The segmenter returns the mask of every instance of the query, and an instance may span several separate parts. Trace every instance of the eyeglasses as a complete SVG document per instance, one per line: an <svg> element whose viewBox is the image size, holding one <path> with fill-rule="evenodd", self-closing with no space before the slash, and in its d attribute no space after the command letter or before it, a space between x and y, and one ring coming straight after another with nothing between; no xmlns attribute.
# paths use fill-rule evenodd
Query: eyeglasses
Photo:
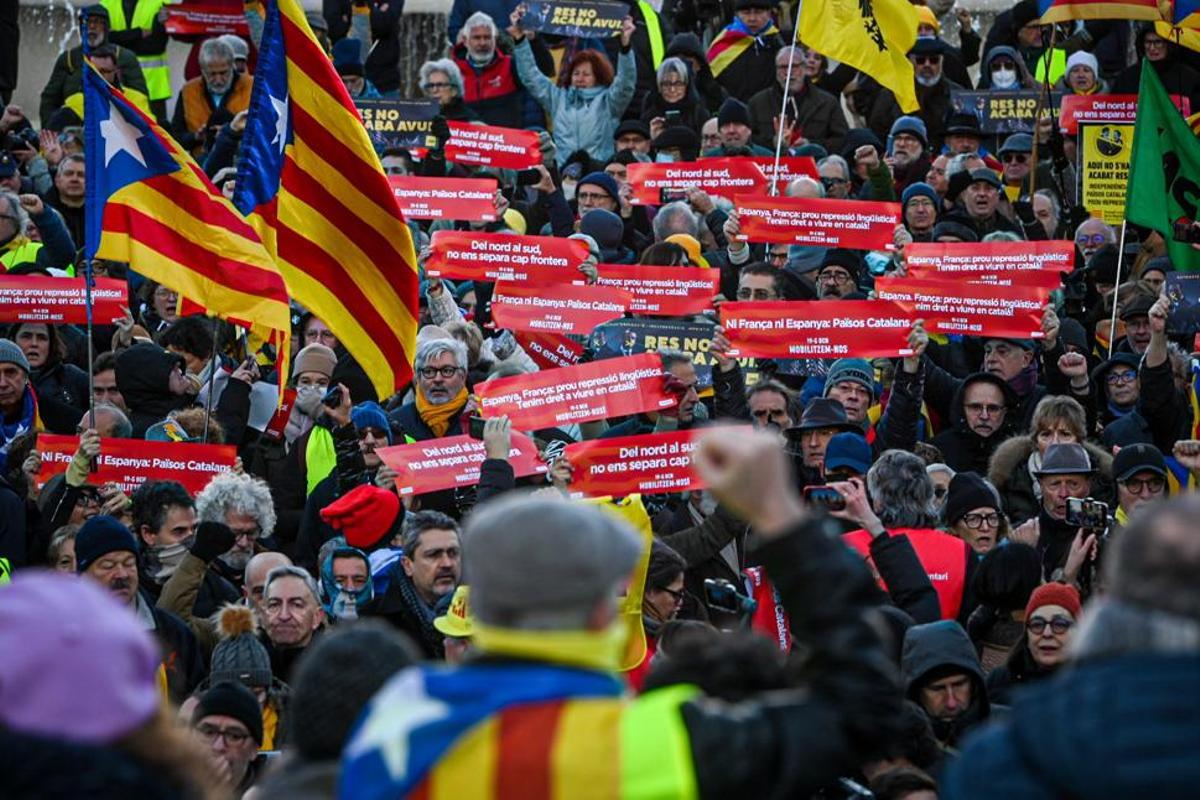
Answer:
<svg viewBox="0 0 1200 800"><path fill-rule="evenodd" d="M767 253L767 260L774 262L785 262L789 258L787 249L782 251L772 252Z"/></svg>
<svg viewBox="0 0 1200 800"><path fill-rule="evenodd" d="M848 273L842 272L826 271L819 274L817 277L818 282L825 283L845 284L851 282L851 277Z"/></svg>
<svg viewBox="0 0 1200 800"><path fill-rule="evenodd" d="M682 603L686 595L686 590L675 591L663 586L660 591L667 592L675 601L677 603Z"/></svg>
<svg viewBox="0 0 1200 800"><path fill-rule="evenodd" d="M460 368L450 365L439 367L425 367L420 370L421 377L432 380L439 375L445 379L449 379L455 376L459 372Z"/></svg>
<svg viewBox="0 0 1200 800"><path fill-rule="evenodd" d="M223 728L207 724L200 724L195 730L210 744L215 742L217 738L223 738L227 745L236 747L242 745L250 738L250 734L246 731L233 728Z"/></svg>
<svg viewBox="0 0 1200 800"><path fill-rule="evenodd" d="M1108 240L1108 236L1102 233L1077 236L1075 240L1076 244L1081 246L1092 245L1100 245L1105 244Z"/></svg>
<svg viewBox="0 0 1200 800"><path fill-rule="evenodd" d="M748 288L742 288L737 291L736 296L738 300L772 300L777 297L776 293L772 291L764 289L758 289L752 290Z"/></svg>
<svg viewBox="0 0 1200 800"><path fill-rule="evenodd" d="M1049 620L1039 617L1034 617L1027 621L1026 626L1029 631L1035 635L1042 635L1048 625L1053 633L1057 635L1061 635L1067 632L1075 624L1071 620L1061 616L1056 616Z"/></svg>
<svg viewBox="0 0 1200 800"><path fill-rule="evenodd" d="M977 529L984 527L991 529L998 527L1000 518L998 513L993 512L991 513L969 513L963 516L962 520L969 529Z"/></svg>
<svg viewBox="0 0 1200 800"><path fill-rule="evenodd" d="M1148 490L1152 494L1157 494L1162 492L1165 487L1165 482L1163 478L1157 476L1141 479L1131 478L1122 482L1122 486L1131 493L1139 495Z"/></svg>
<svg viewBox="0 0 1200 800"><path fill-rule="evenodd" d="M993 416L1005 411L1005 406L997 404L981 403L968 403L964 405L965 410L974 414L981 414L986 413Z"/></svg>
<svg viewBox="0 0 1200 800"><path fill-rule="evenodd" d="M941 55L919 55L913 57L914 63L917 65L937 65L941 63Z"/></svg>
<svg viewBox="0 0 1200 800"><path fill-rule="evenodd" d="M1004 153L1000 156L1004 163L1026 163L1030 155L1023 153Z"/></svg>
<svg viewBox="0 0 1200 800"><path fill-rule="evenodd" d="M841 185L850 183L847 179L830 177L828 178L821 178L821 182L824 188L828 190Z"/></svg>
<svg viewBox="0 0 1200 800"><path fill-rule="evenodd" d="M453 84L446 82L430 82L422 85L422 89L428 92L433 90L451 88Z"/></svg>
<svg viewBox="0 0 1200 800"><path fill-rule="evenodd" d="M256 541L261 534L261 528L256 525L251 528L233 528L231 529L235 536L235 541L244 537L252 541Z"/></svg>
<svg viewBox="0 0 1200 800"><path fill-rule="evenodd" d="M665 89L675 89L687 87L687 82L675 80L676 81L664 81L660 83L660 88Z"/></svg>
<svg viewBox="0 0 1200 800"><path fill-rule="evenodd" d="M576 199L589 202L602 202L606 200L611 200L611 196L606 193L599 193L587 192L583 193L576 193Z"/></svg>
<svg viewBox="0 0 1200 800"><path fill-rule="evenodd" d="M1111 386L1132 383L1137 377L1137 372L1130 370L1120 373L1110 372L1106 377L1106 383Z"/></svg>

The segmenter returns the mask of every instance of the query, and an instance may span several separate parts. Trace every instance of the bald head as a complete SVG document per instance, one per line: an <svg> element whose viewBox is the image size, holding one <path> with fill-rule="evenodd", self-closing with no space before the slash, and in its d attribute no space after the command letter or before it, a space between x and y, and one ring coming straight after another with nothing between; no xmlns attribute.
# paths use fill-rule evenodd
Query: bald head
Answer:
<svg viewBox="0 0 1200 800"><path fill-rule="evenodd" d="M266 552L253 556L245 567L243 593L244 597L257 612L261 613L266 579L270 572L278 567L292 566L293 562L286 555L276 552Z"/></svg>

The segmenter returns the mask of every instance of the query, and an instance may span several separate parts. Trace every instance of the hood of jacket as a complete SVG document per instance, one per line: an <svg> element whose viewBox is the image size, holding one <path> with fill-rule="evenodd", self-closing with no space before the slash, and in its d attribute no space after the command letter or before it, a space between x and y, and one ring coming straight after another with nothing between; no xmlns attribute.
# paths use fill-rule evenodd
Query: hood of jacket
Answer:
<svg viewBox="0 0 1200 800"><path fill-rule="evenodd" d="M153 415L163 418L171 411L186 405L187 397L171 394L169 387L169 375L176 366L186 368L183 357L169 352L158 345L150 343L139 343L117 355L115 373L118 386L131 412L140 415Z"/></svg>
<svg viewBox="0 0 1200 800"><path fill-rule="evenodd" d="M1003 424L992 437L1001 442L1016 431L1019 420L1015 419L1019 411L1020 400L1007 381L1000 377L986 372L976 372L967 376L958 387L952 402L952 426L960 432L975 435L968 425L965 412L964 403L966 390L971 386L978 383L989 383L1001 389L1008 410Z"/></svg>
<svg viewBox="0 0 1200 800"><path fill-rule="evenodd" d="M942 620L937 622L914 626L907 631L902 648L901 665L906 698L919 702L919 690L925 682L925 678L935 671L948 667L960 670L971 677L973 685L973 702L981 703L980 709L985 717L990 707L987 697L984 676L975 648L963 627L953 620Z"/></svg>
<svg viewBox="0 0 1200 800"><path fill-rule="evenodd" d="M665 57L692 57L700 66L700 74L707 77L711 77L711 69L708 63L706 50L697 35L693 33L677 33L670 39L665 52Z"/></svg>

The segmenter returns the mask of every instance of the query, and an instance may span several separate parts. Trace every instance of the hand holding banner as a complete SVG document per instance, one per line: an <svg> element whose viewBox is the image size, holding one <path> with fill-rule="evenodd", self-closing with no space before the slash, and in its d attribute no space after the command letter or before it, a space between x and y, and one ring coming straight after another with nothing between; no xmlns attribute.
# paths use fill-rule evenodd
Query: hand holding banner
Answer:
<svg viewBox="0 0 1200 800"><path fill-rule="evenodd" d="M527 11L520 21L523 30L536 31L568 37L591 38L602 39L621 34L623 18L629 14L629 7L623 3L592 0L585 2L571 2L567 0L530 0L526 5Z"/></svg>
<svg viewBox="0 0 1200 800"><path fill-rule="evenodd" d="M895 277L877 279L875 284L878 297L907 309L911 315L925 320L926 327L930 332L994 338L1042 338L1041 321L1049 295L1049 290L1036 287L971 284L949 281Z"/></svg>
<svg viewBox="0 0 1200 800"><path fill-rule="evenodd" d="M633 204L657 206L677 200L686 200L688 188L694 187L711 195L732 199L739 194L765 194L768 183L761 169L748 158L719 158L692 162L670 163L630 163L627 168L628 182L633 192Z"/></svg>
<svg viewBox="0 0 1200 800"><path fill-rule="evenodd" d="M488 222L496 220L495 195L498 183L493 179L455 179L391 175L388 179L401 211L408 218L458 220L472 222Z"/></svg>
<svg viewBox="0 0 1200 800"><path fill-rule="evenodd" d="M538 132L493 126L476 125L455 121L449 121L451 137L445 148L445 158L454 163L520 170L530 168L543 163Z"/></svg>
<svg viewBox="0 0 1200 800"><path fill-rule="evenodd" d="M0 275L0 322L8 323L41 322L49 324L87 324L85 278L65 278L40 275ZM128 292L125 280L107 278L96 278L92 289L93 317L96 324L109 324L125 315L122 307L128 303Z"/></svg>
<svg viewBox="0 0 1200 800"><path fill-rule="evenodd" d="M720 305L721 325L733 347L726 353L730 356L754 356L762 358L779 358L904 357L913 354L907 340L913 321L919 317L896 303L876 300L727 302Z"/></svg>
<svg viewBox="0 0 1200 800"><path fill-rule="evenodd" d="M484 443L465 434L376 449L376 453L385 464L397 473L396 487L400 496L415 495L476 484L480 481L481 466L486 457ZM512 431L508 461L517 477L546 472L548 468L539 458L536 446L527 436L517 431Z"/></svg>
<svg viewBox="0 0 1200 800"><path fill-rule="evenodd" d="M516 331L513 336L529 356L543 370L549 370L576 365L584 351L584 347L575 340L559 334L527 331Z"/></svg>
<svg viewBox="0 0 1200 800"><path fill-rule="evenodd" d="M899 203L889 202L739 195L736 200L741 230L739 241L797 244L836 248L891 251L895 249L893 238L895 227L901 223L901 208Z"/></svg>
<svg viewBox="0 0 1200 800"><path fill-rule="evenodd" d="M572 497L622 496L636 493L649 494L687 491L704 488L704 483L694 467L691 454L697 443L698 431L694 429L583 441L569 444L563 453L572 466L572 478L569 489Z"/></svg>
<svg viewBox="0 0 1200 800"><path fill-rule="evenodd" d="M492 317L498 327L514 330L547 331L566 334L587 335L598 325L623 315L631 302L630 293L612 287L563 283L555 284L518 284L505 281L495 284L490 307Z"/></svg>
<svg viewBox="0 0 1200 800"><path fill-rule="evenodd" d="M433 120L440 112L440 106L435 100L417 100L359 99L354 102L375 147L420 148L432 148L438 145L437 139L433 134Z"/></svg>
<svg viewBox="0 0 1200 800"><path fill-rule="evenodd" d="M518 236L510 234L442 230L434 232L431 243L432 252L425 266L427 276L488 281L505 280L569 283L582 278L577 269L589 255L587 245L578 240L536 236Z"/></svg>
<svg viewBox="0 0 1200 800"><path fill-rule="evenodd" d="M171 442L155 442L132 439L104 438L101 442L101 452L95 461L96 469L88 479L95 484L116 483L127 495L148 480L176 480L193 496L201 491L213 477L231 470L236 457L235 446ZM42 485L52 477L66 471L79 445L79 437L40 433L38 437L38 451L41 455L41 468L37 482Z"/></svg>
<svg viewBox="0 0 1200 800"><path fill-rule="evenodd" d="M599 264L598 285L617 287L631 294L630 310L633 314L672 316L685 316L698 314L711 308L713 297L719 293L720 270L704 268L632 265Z"/></svg>
<svg viewBox="0 0 1200 800"><path fill-rule="evenodd" d="M481 416L488 417L507 415L516 430L533 430L671 408L678 404L678 397L665 392L661 357L656 352L485 381L476 387Z"/></svg>

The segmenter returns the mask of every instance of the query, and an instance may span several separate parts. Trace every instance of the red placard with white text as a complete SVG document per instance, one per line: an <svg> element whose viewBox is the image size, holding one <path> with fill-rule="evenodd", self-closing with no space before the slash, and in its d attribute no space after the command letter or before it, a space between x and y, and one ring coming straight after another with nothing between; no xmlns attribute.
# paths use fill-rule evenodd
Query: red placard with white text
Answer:
<svg viewBox="0 0 1200 800"><path fill-rule="evenodd" d="M629 309L632 313L642 315L683 316L698 314L711 308L712 299L719 291L720 271L715 269L664 266L599 264L597 284L618 288L630 293L632 299Z"/></svg>
<svg viewBox="0 0 1200 800"><path fill-rule="evenodd" d="M572 465L572 477L569 490L572 497L624 496L631 494L657 494L701 489L706 485L694 468L691 454L696 444L698 431L693 429L582 441L569 444L563 453Z"/></svg>
<svg viewBox="0 0 1200 800"><path fill-rule="evenodd" d="M814 158L807 156L797 156L781 157L776 168L774 156L752 156L748 157L739 157L757 165L768 180L768 184L773 180L780 195L784 194L789 184L798 177L810 177L819 181L819 172Z"/></svg>
<svg viewBox="0 0 1200 800"><path fill-rule="evenodd" d="M173 442L156 442L134 439L103 438L101 442L101 451L96 460L97 470L89 475L90 484L116 483L128 495L145 481L170 480L179 481L192 496L202 490L212 478L231 470L236 457L236 446ZM78 447L79 437L40 433L37 439L37 449L41 456L41 468L37 479L40 486L54 476L66 471Z"/></svg>
<svg viewBox="0 0 1200 800"><path fill-rule="evenodd" d="M445 159L456 163L519 170L531 168L543 162L538 132L494 126L477 125L450 120L449 125L451 136L445 147Z"/></svg>
<svg viewBox="0 0 1200 800"><path fill-rule="evenodd" d="M180 4L164 6L167 16L164 26L167 33L173 36L236 34L248 38L250 34L248 23L242 8L223 5L185 2Z"/></svg>
<svg viewBox="0 0 1200 800"><path fill-rule="evenodd" d="M779 243L866 250L894 250L894 231L901 219L900 203L816 198L775 197L739 195L736 199L741 231L738 237L740 241Z"/></svg>
<svg viewBox="0 0 1200 800"><path fill-rule="evenodd" d="M913 354L908 345L908 335L914 320L918 317L896 303L873 300L727 302L720 305L721 324L732 346L727 355L739 357L780 358L903 357Z"/></svg>
<svg viewBox="0 0 1200 800"><path fill-rule="evenodd" d="M385 464L397 472L396 489L401 496L416 495L477 484L480 480L481 466L486 457L484 443L465 434L376 449L376 453ZM548 468L540 459L535 445L527 436L517 431L512 431L508 461L517 477L546 472Z"/></svg>
<svg viewBox="0 0 1200 800"><path fill-rule="evenodd" d="M586 363L570 367L495 379L476 385L481 415L485 417L508 415L515 430L533 430L672 408L678 404L678 397L665 392L661 357L656 352Z"/></svg>
<svg viewBox="0 0 1200 800"><path fill-rule="evenodd" d="M463 231L441 230L433 233L430 256L425 265L426 276L487 281L506 280L569 283L581 278L578 268L589 255L587 245L582 241L563 238Z"/></svg>
<svg viewBox="0 0 1200 800"><path fill-rule="evenodd" d="M39 275L0 275L0 323L40 322L51 324L87 324L85 278L68 278ZM92 289L93 317L96 324L109 324L125 315L122 306L129 302L126 281L117 279L97 278Z"/></svg>
<svg viewBox="0 0 1200 800"><path fill-rule="evenodd" d="M1059 121L1062 132L1068 135L1077 135L1079 123L1134 124L1136 117L1137 95L1094 94L1088 95L1064 94L1061 100ZM1191 116L1190 98L1179 95L1171 95L1170 100L1181 112L1184 117Z"/></svg>
<svg viewBox="0 0 1200 800"><path fill-rule="evenodd" d="M1072 271L1074 267L1075 247L1073 240L1051 240L1047 241L924 243L911 243L904 248L904 261L909 274L927 277L950 278L948 273L1024 271L1045 270L1055 274Z"/></svg>
<svg viewBox="0 0 1200 800"><path fill-rule="evenodd" d="M496 220L495 194L498 183L493 179L453 179L403 175L391 175L389 181L401 211L406 218L436 220L441 219L474 222L488 222Z"/></svg>
<svg viewBox="0 0 1200 800"><path fill-rule="evenodd" d="M768 183L761 169L748 159L734 158L721 158L690 162L668 163L630 163L627 168L628 181L633 192L633 204L657 206L677 200L686 200L686 188L695 187L711 195L732 199L737 195L765 193Z"/></svg>
<svg viewBox="0 0 1200 800"><path fill-rule="evenodd" d="M924 319L927 330L936 333L986 337L1017 338L1039 338L1043 336L1041 321L1050 290L1034 287L973 284L943 280L925 280L908 277L878 278L874 286L880 300L889 300L909 310L914 316Z"/></svg>
<svg viewBox="0 0 1200 800"><path fill-rule="evenodd" d="M543 370L548 370L571 366L577 364L585 349L582 344L564 335L544 332L524 331L515 331L513 335L529 357Z"/></svg>
<svg viewBox="0 0 1200 800"><path fill-rule="evenodd" d="M546 331L565 334L587 335L598 325L623 315L631 302L630 293L611 287L594 285L515 283L504 281L495 285L490 305L491 315L497 327L515 330Z"/></svg>

